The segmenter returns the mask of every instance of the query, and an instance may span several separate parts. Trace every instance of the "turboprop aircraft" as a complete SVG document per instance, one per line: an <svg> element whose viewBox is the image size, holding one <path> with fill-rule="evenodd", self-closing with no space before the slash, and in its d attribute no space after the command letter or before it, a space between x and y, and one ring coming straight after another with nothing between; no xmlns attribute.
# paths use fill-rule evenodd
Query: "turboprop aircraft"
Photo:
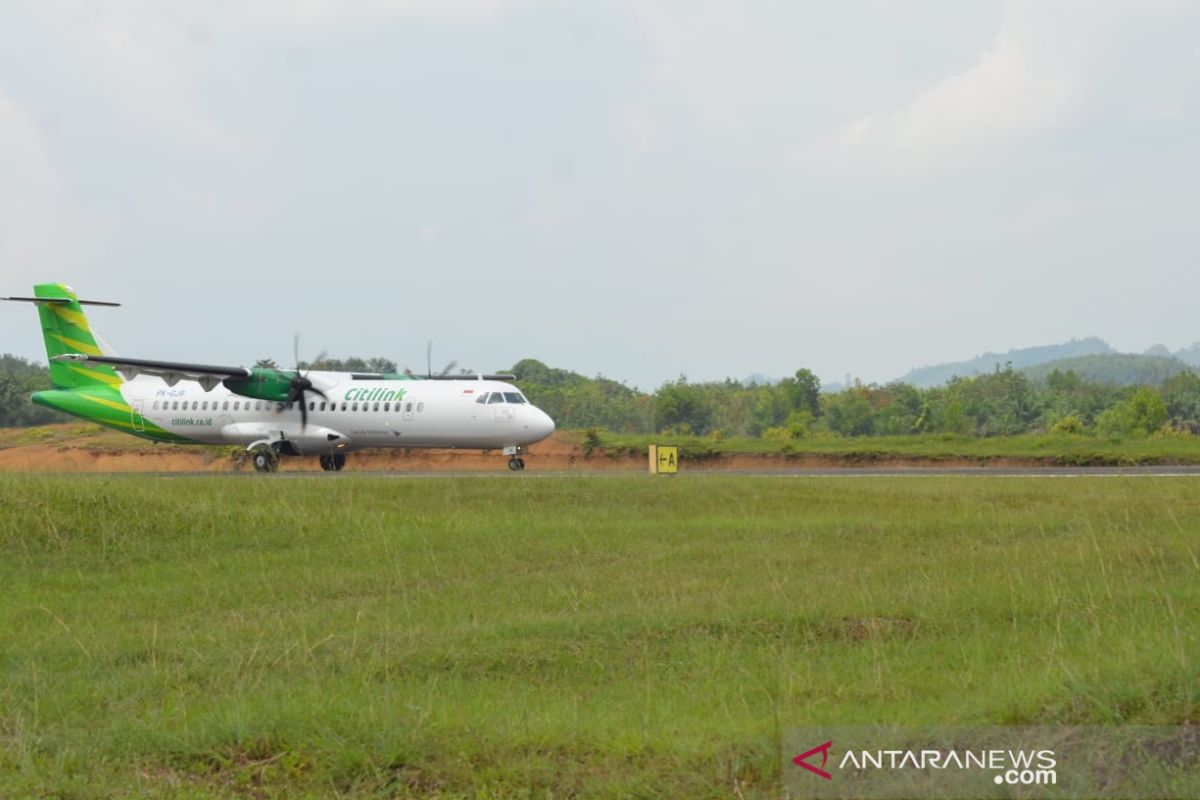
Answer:
<svg viewBox="0 0 1200 800"><path fill-rule="evenodd" d="M246 447L257 471L275 472L281 456L316 456L324 471L342 470L349 452L365 448L437 448L498 450L509 457L508 468L521 471L528 446L548 437L556 428L549 416L529 402L507 375L428 375L329 372L183 363L120 357L100 350L82 306L115 306L120 304L79 299L71 288L62 284L36 284L33 297L5 297L0 299L36 304L43 331L53 389L33 393L32 402L147 439L182 444L237 444Z"/></svg>

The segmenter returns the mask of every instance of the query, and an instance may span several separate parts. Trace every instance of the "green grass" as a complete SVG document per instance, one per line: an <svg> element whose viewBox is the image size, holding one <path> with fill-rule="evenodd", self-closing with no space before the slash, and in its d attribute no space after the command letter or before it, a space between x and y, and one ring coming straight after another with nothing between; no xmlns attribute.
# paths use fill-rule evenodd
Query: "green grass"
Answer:
<svg viewBox="0 0 1200 800"><path fill-rule="evenodd" d="M0 797L383 797L418 795L486 797L779 797L784 737L790 726L871 723L1195 723L1200 689L1200 496L1195 479L763 478L726 476L394 479L353 476L41 477L5 475L0 484Z"/></svg>
<svg viewBox="0 0 1200 800"><path fill-rule="evenodd" d="M1062 434L1037 434L997 437L973 437L938 434L898 436L844 437L829 435L819 435L787 440L737 437L723 438L653 434L617 434L602 432L599 437L603 452L613 455L644 454L649 443L679 444L681 458L686 460L737 454L775 455L793 459L811 456L866 463L898 459L937 461L978 461L982 463L998 460L1034 461L1075 466L1096 466L1186 464L1200 464L1200 436L1154 436L1143 438L1113 438L1097 436Z"/></svg>

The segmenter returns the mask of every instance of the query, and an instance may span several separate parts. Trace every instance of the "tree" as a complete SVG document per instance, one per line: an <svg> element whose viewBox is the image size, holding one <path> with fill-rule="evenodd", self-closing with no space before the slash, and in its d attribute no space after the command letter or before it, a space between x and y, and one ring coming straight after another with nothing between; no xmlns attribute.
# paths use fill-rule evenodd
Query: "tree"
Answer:
<svg viewBox="0 0 1200 800"><path fill-rule="evenodd" d="M873 430L873 414L871 406L862 391L848 390L837 395L827 396L824 412L825 423L831 431L848 436L859 436L870 435Z"/></svg>
<svg viewBox="0 0 1200 800"><path fill-rule="evenodd" d="M1177 428L1187 429L1193 432L1200 432L1200 377L1192 372L1184 372L1167 380L1162 387L1162 393L1170 422Z"/></svg>
<svg viewBox="0 0 1200 800"><path fill-rule="evenodd" d="M0 427L23 427L62 422L67 418L64 414L32 403L30 396L33 392L51 388L50 374L46 367L9 354L5 354L0 357Z"/></svg>
<svg viewBox="0 0 1200 800"><path fill-rule="evenodd" d="M1158 391L1149 387L1141 387L1135 391L1133 395L1128 401L1130 419L1135 430L1147 434L1152 433L1162 428L1167 419L1167 411L1164 400Z"/></svg>
<svg viewBox="0 0 1200 800"><path fill-rule="evenodd" d="M654 427L656 431L671 430L699 434L709 432L712 415L712 409L697 386L688 385L685 378L674 382L669 382L660 387L654 398L653 413Z"/></svg>
<svg viewBox="0 0 1200 800"><path fill-rule="evenodd" d="M812 371L806 368L801 368L796 371L794 378L786 378L781 381L780 385L785 394L789 411L795 411L808 410L814 418L821 414L820 402L820 380Z"/></svg>
<svg viewBox="0 0 1200 800"><path fill-rule="evenodd" d="M1165 403L1158 391L1148 387L1140 387L1129 398L1116 404L1103 412L1097 420L1097 427L1102 434L1113 435L1144 436L1159 430L1167 420L1167 411Z"/></svg>

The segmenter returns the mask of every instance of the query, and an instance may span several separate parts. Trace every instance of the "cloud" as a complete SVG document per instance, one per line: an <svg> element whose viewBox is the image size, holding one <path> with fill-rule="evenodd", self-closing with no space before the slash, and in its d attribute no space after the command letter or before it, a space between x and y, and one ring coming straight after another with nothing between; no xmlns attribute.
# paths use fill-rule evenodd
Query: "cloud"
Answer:
<svg viewBox="0 0 1200 800"><path fill-rule="evenodd" d="M503 4L504 0L275 0L271 2L246 4L238 2L231 5L234 14L263 23L284 23L305 26L316 26L347 19L380 18L392 17L457 22L480 22L493 16Z"/></svg>
<svg viewBox="0 0 1200 800"><path fill-rule="evenodd" d="M1158 116L1177 110L1194 84L1195 47L1181 47L1172 38L1194 23L1195 11L1174 0L1047 3L1013 0L1006 4L996 37L969 67L923 87L898 108L861 114L817 146L799 148L811 161L828 162L852 171L905 174L960 167L985 162L1027 142L1048 137L1077 123L1095 119L1107 108L1117 108L1126 119L1143 111ZM1169 63L1158 63L1165 52Z"/></svg>
<svg viewBox="0 0 1200 800"><path fill-rule="evenodd" d="M57 263L70 252L70 247L64 245L60 235L68 222L79 214L64 196L59 178L48 157L42 135L35 122L0 91L0 270L7 280L17 283L4 288L14 290L26 279L38 274L52 262Z"/></svg>
<svg viewBox="0 0 1200 800"><path fill-rule="evenodd" d="M967 69L922 90L899 110L865 114L837 131L831 146L838 162L845 166L892 172L912 172L958 165L975 160L1008 143L1052 129L1067 114L1077 85L1077 52L1068 41L1055 43L1040 35L1025 15L1012 13L1010 8L992 45Z"/></svg>

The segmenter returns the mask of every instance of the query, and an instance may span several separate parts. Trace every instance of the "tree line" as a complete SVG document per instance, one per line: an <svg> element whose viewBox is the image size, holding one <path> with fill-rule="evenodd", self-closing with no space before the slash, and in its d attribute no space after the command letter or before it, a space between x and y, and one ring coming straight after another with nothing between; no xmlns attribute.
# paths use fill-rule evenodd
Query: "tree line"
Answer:
<svg viewBox="0 0 1200 800"><path fill-rule="evenodd" d="M983 437L1045 432L1137 436L1160 432L1184 434L1200 433L1200 376L1190 370L1170 376L1153 386L1122 387L1082 378L1073 371L1054 370L1038 381L1007 365L988 374L954 379L936 388L919 388L904 382L853 385L836 392L822 392L818 377L806 368L776 382L760 384L731 380L693 383L682 377L647 393L607 378L586 376L526 358L508 370L531 401L549 413L561 429L600 429L630 433L666 432L701 435L796 438L817 434L848 436L908 435L938 433ZM0 356L0 427L29 426L65 420L62 414L31 404L28 394L50 386L47 368L10 354ZM382 358L360 359L323 360L320 368L394 372L395 364Z"/></svg>
<svg viewBox="0 0 1200 800"><path fill-rule="evenodd" d="M511 369L530 400L547 411L563 429L599 428L628 433L669 432L702 435L796 438L822 433L846 436L909 435L939 433L984 437L1046 432L1136 436L1160 432L1200 433L1200 376L1190 371L1172 375L1155 386L1125 387L1085 380L1072 371L1053 371L1038 382L1007 365L985 375L954 378L939 388L919 388L908 383L866 384L860 382L836 392L822 392L819 380L809 369L799 369L790 377L767 384L749 384L734 380L692 383L683 378L665 383L651 394L602 377L590 378L525 359Z"/></svg>

